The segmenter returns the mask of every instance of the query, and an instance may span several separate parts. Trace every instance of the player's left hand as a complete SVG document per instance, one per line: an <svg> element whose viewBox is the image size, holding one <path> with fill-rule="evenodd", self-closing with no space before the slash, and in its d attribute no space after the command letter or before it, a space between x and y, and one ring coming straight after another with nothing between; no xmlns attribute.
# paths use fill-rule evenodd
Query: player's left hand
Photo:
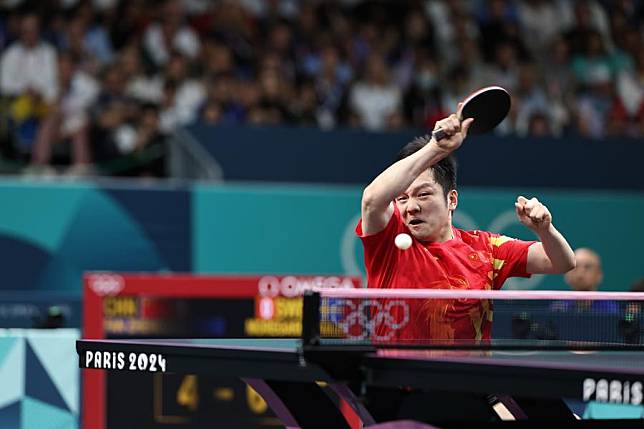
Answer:
<svg viewBox="0 0 644 429"><path fill-rule="evenodd" d="M520 195L515 203L516 212L519 219L522 224L536 232L537 234L542 231L547 231L552 222L552 216L547 207L536 198L528 199Z"/></svg>

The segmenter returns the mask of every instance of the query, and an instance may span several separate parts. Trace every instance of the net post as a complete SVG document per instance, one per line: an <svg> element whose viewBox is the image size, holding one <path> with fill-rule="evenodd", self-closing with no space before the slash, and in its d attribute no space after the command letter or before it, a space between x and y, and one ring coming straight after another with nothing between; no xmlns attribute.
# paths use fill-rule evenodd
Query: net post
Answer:
<svg viewBox="0 0 644 429"><path fill-rule="evenodd" d="M303 297L302 326L302 332L301 337L303 346L312 345L319 345L320 341L320 305L321 301L320 294L311 290L305 290Z"/></svg>

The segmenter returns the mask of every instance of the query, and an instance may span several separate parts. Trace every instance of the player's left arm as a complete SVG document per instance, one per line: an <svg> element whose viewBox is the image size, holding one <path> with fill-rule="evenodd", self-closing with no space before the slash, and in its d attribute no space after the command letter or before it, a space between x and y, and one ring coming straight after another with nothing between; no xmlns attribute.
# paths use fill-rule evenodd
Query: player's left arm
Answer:
<svg viewBox="0 0 644 429"><path fill-rule="evenodd" d="M529 200L520 195L515 203L516 213L521 223L532 230L538 235L540 242L534 244L528 248L526 271L531 274L557 274L569 271L575 267L575 257L572 249L562 234L553 226L551 214L547 207L535 198Z"/></svg>

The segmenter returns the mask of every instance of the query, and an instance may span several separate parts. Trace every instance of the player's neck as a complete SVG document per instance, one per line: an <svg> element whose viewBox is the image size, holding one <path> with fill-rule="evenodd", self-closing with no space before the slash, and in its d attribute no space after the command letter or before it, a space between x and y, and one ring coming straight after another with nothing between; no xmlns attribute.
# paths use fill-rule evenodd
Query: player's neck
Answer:
<svg viewBox="0 0 644 429"><path fill-rule="evenodd" d="M430 243L442 243L450 240L454 238L453 228L452 227L451 223L449 223L446 227L441 230L434 240L429 240Z"/></svg>
<svg viewBox="0 0 644 429"><path fill-rule="evenodd" d="M454 238L454 234L453 229L451 224L449 224L444 233L441 242L443 242L448 241L453 239Z"/></svg>

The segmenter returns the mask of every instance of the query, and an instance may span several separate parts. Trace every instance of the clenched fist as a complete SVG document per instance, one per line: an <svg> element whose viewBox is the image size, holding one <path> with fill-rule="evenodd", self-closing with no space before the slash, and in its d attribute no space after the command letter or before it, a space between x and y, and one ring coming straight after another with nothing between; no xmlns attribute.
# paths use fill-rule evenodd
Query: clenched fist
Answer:
<svg viewBox="0 0 644 429"><path fill-rule="evenodd" d="M552 216L547 207L536 198L528 199L520 195L515 203L516 212L519 219L522 224L531 229L537 233L548 230L552 222Z"/></svg>
<svg viewBox="0 0 644 429"><path fill-rule="evenodd" d="M457 112L444 119L437 121L435 125L434 132L438 129L442 129L446 136L440 140L436 141L436 145L446 153L450 153L457 149L458 149L467 135L467 132L471 124L474 120L473 118L469 118L461 122L459 119L461 114L463 103L458 103Z"/></svg>

